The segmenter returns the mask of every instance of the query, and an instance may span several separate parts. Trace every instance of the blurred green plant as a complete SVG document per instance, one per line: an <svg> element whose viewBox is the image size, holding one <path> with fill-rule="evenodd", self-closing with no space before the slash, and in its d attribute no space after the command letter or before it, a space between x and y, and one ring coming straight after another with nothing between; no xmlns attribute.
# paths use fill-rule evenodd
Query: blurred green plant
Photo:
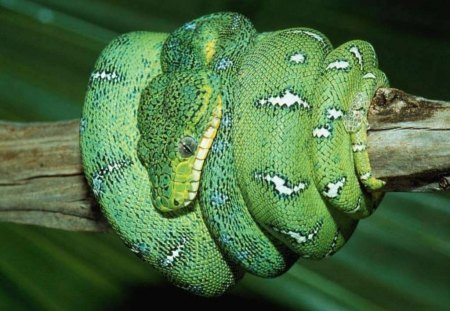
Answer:
<svg viewBox="0 0 450 311"><path fill-rule="evenodd" d="M22 225L0 224L0 310L70 310L137 309L143 304L150 308L160 301L168 308L191 303L201 309L215 307L261 307L266 309L305 310L380 310L384 309L435 310L450 309L450 285L449 268L450 246L450 194L415 194L388 194L376 214L361 222L352 239L345 248L331 258L318 262L301 261L283 276L272 280L263 280L249 275L225 297L207 300L189 295L167 284L162 277L128 251L114 234L75 233ZM450 99L450 51L448 11L438 0L415 4L408 1L312 1L243 1L231 0L213 1L197 0L193 1L97 0L62 1L56 0L0 0L0 120L43 121L69 119L79 117L90 69L103 47L119 33L138 30L169 32L188 20L211 12L228 10L241 12L250 18L261 32L297 26L305 26L317 29L326 34L335 45L356 38L367 40L375 46L382 67L390 79L391 85L414 94L437 99Z"/></svg>

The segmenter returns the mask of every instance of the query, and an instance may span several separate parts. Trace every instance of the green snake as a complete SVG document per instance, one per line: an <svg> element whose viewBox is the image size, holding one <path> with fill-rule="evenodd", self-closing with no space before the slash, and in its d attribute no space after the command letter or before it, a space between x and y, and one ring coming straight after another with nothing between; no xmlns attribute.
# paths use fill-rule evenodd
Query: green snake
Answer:
<svg viewBox="0 0 450 311"><path fill-rule="evenodd" d="M298 258L320 259L333 254L349 239L359 220L371 214L381 199L383 182L372 176L367 150L367 113L371 98L378 87L387 86L387 78L377 67L377 58L371 45L363 41L350 41L334 49L323 33L307 28L296 28L258 34L250 21L238 13L216 13L193 20L171 33L132 32L118 37L107 46L97 61L90 78L80 126L80 142L85 176L107 219L129 248L178 286L202 296L219 296L248 272L263 277L274 277L286 272Z"/></svg>

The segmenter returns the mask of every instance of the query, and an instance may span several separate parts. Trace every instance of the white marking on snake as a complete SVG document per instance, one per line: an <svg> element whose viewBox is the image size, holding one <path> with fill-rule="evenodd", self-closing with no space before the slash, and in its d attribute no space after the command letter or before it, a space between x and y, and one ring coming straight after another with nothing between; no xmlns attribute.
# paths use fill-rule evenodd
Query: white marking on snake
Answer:
<svg viewBox="0 0 450 311"><path fill-rule="evenodd" d="M229 148L229 142L226 140L220 139L216 139L213 144L211 150L212 153L216 153L221 152Z"/></svg>
<svg viewBox="0 0 450 311"><path fill-rule="evenodd" d="M225 204L229 199L229 197L224 193L218 192L216 191L210 195L210 198L212 205L217 206L219 206Z"/></svg>
<svg viewBox="0 0 450 311"><path fill-rule="evenodd" d="M349 67L351 65L346 61L342 60L338 60L328 64L328 65L326 69L328 70L331 69L345 69Z"/></svg>
<svg viewBox="0 0 450 311"><path fill-rule="evenodd" d="M328 257L335 253L337 242L340 232L338 228L337 230L334 237L333 238L332 243L330 247L330 249L325 256L326 257Z"/></svg>
<svg viewBox="0 0 450 311"><path fill-rule="evenodd" d="M92 80L98 80L96 79L105 80L109 80L107 81L115 80L119 77L115 71L109 72L105 70L101 70L103 71L94 71L91 75Z"/></svg>
<svg viewBox="0 0 450 311"><path fill-rule="evenodd" d="M366 145L363 143L356 143L358 144L353 144L352 147L353 152L361 152L365 150L366 150Z"/></svg>
<svg viewBox="0 0 450 311"><path fill-rule="evenodd" d="M276 227L271 228L277 232L284 234L292 238L299 244L303 244L312 240L313 240L318 233L321 227L321 225L316 225L312 231L310 233L306 234L302 234L299 232L288 230L280 229Z"/></svg>
<svg viewBox="0 0 450 311"><path fill-rule="evenodd" d="M308 31L300 31L303 33L309 36L322 43L324 43L324 38L316 33Z"/></svg>
<svg viewBox="0 0 450 311"><path fill-rule="evenodd" d="M341 110L334 108L332 108L327 110L327 118L331 120L335 120L343 116L343 112Z"/></svg>
<svg viewBox="0 0 450 311"><path fill-rule="evenodd" d="M297 232L291 231L280 230L279 232L287 235L296 240L296 242L300 244L304 243L309 240L312 239L313 235L312 233L307 236L304 236Z"/></svg>
<svg viewBox="0 0 450 311"><path fill-rule="evenodd" d="M363 79L375 79L376 77L373 73L370 72L366 73L363 77Z"/></svg>
<svg viewBox="0 0 450 311"><path fill-rule="evenodd" d="M328 183L325 188L327 189L322 192L324 194L323 195L329 198L334 198L338 197L346 181L346 178L344 177L340 178L340 179L333 183L333 182Z"/></svg>
<svg viewBox="0 0 450 311"><path fill-rule="evenodd" d="M231 29L234 31L234 30L238 29L242 19L242 17L238 15L235 15L233 18Z"/></svg>
<svg viewBox="0 0 450 311"><path fill-rule="evenodd" d="M346 213L352 214L355 213L360 210L361 206L361 196L360 198L359 196L358 201L356 205L356 207L351 210L347 211Z"/></svg>
<svg viewBox="0 0 450 311"><path fill-rule="evenodd" d="M328 138L331 134L331 133L327 127L321 126L323 127L318 127L313 130L313 137L320 138L325 137L323 138Z"/></svg>
<svg viewBox="0 0 450 311"><path fill-rule="evenodd" d="M358 62L362 71L363 68L362 61L362 56L359 50L356 46L352 46L349 50L358 60Z"/></svg>
<svg viewBox="0 0 450 311"><path fill-rule="evenodd" d="M288 32L291 33L305 34L320 42L324 45L327 45L323 37L316 33L310 31L302 30L293 30Z"/></svg>
<svg viewBox="0 0 450 311"><path fill-rule="evenodd" d="M194 22L190 22L186 24L185 23L184 29L189 30L195 30L197 26L196 25Z"/></svg>
<svg viewBox="0 0 450 311"><path fill-rule="evenodd" d="M300 192L306 188L307 184L302 182L300 182L292 187L290 187L286 185L287 181L281 177L277 175L272 176L268 174L263 175L261 174L255 174L255 178L263 179L267 181L268 183L272 183L275 187L276 191L281 194L287 195L291 195Z"/></svg>
<svg viewBox="0 0 450 311"><path fill-rule="evenodd" d="M80 122L80 134L83 134L86 129L87 124L87 120L83 117L81 117Z"/></svg>
<svg viewBox="0 0 450 311"><path fill-rule="evenodd" d="M293 62L297 64L301 63L305 63L304 62L306 58L304 54L298 53L296 53L292 55L291 54L290 61Z"/></svg>
<svg viewBox="0 0 450 311"><path fill-rule="evenodd" d="M221 125L221 127L230 127L232 124L233 119L232 118L231 114L224 114L222 118Z"/></svg>
<svg viewBox="0 0 450 311"><path fill-rule="evenodd" d="M310 104L304 100L298 95L294 93L290 90L286 89L280 97L280 95L272 97L260 99L257 102L257 104L262 105L266 105L281 106L279 107L285 106L290 107L294 105L299 105L300 107L307 108L305 109L310 108Z"/></svg>
<svg viewBox="0 0 450 311"><path fill-rule="evenodd" d="M92 182L92 186L94 194L94 195L98 197L102 192L102 187L105 176L115 171L131 165L133 163L129 160L118 160L111 162L106 166L102 168L98 171L93 174Z"/></svg>
<svg viewBox="0 0 450 311"><path fill-rule="evenodd" d="M172 264L177 257L179 257L186 243L186 239L184 238L183 238L180 244L179 243L175 249L171 251L171 255L168 255L165 259L162 264L164 266L168 266Z"/></svg>
<svg viewBox="0 0 450 311"><path fill-rule="evenodd" d="M216 68L218 70L224 70L233 65L233 61L227 58L223 58L217 63Z"/></svg>
<svg viewBox="0 0 450 311"><path fill-rule="evenodd" d="M360 180L366 180L370 178L371 177L371 173L369 172L365 173L360 175Z"/></svg>
<svg viewBox="0 0 450 311"><path fill-rule="evenodd" d="M103 181L101 176L96 174L93 178L92 181L92 187L94 195L97 197L99 196L102 190L102 185Z"/></svg>
<svg viewBox="0 0 450 311"><path fill-rule="evenodd" d="M310 36L311 37L312 37L318 41L324 43L324 38L316 33L308 31L304 31L304 33Z"/></svg>

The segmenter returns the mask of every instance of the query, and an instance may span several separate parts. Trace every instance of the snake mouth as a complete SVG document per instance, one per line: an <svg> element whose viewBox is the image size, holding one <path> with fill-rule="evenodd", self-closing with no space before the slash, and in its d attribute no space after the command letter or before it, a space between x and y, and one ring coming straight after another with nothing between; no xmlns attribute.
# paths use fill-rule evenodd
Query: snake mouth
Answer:
<svg viewBox="0 0 450 311"><path fill-rule="evenodd" d="M181 209L191 204L196 198L200 187L200 183L203 166L211 148L218 131L220 125L222 114L222 97L218 95L214 103L212 110L209 114L209 118L203 123L205 125L198 131L198 143L191 144L186 141L182 145L184 151L187 151L183 154L179 153L181 149L178 149L178 155L172 163L172 174L167 181L168 186L167 189L160 189L154 193L157 208L163 212L169 212ZM186 133L182 138L191 137L191 133ZM191 153L189 156L188 151ZM188 147L188 150L184 150Z"/></svg>
<svg viewBox="0 0 450 311"><path fill-rule="evenodd" d="M190 186L187 198L184 202L183 206L187 206L196 198L199 188L201 175L204 163L210 150L215 137L216 137L219 128L222 115L222 103L221 96L218 96L217 104L213 111L212 118L203 134L195 154L195 158L192 167Z"/></svg>

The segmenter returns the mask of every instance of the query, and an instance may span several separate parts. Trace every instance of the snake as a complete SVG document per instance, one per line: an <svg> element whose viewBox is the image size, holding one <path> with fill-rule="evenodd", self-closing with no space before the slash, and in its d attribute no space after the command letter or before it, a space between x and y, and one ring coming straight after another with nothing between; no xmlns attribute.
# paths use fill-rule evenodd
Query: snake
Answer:
<svg viewBox="0 0 450 311"><path fill-rule="evenodd" d="M284 274L299 258L320 259L332 255L348 241L360 220L372 214L382 200L384 182L372 175L368 152L367 115L371 99L378 88L388 86L388 79L379 68L376 55L371 43L355 39L334 48L323 34L313 29L301 27L258 33L248 18L238 13L221 12L207 15L186 23L170 34L138 31L121 35L108 44L99 57L90 76L80 124L80 146L85 177L106 218L128 248L162 274L173 284L197 295L209 297L222 295L248 272L267 279Z"/></svg>

